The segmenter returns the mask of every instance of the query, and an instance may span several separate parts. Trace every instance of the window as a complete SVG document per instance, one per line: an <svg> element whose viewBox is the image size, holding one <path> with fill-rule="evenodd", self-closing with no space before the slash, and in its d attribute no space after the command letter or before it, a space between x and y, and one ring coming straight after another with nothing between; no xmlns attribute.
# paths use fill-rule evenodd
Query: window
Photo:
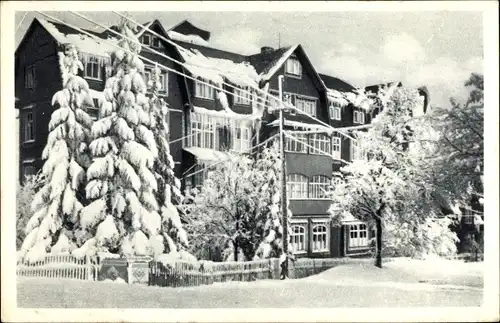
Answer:
<svg viewBox="0 0 500 323"><path fill-rule="evenodd" d="M27 66L25 70L25 88L28 89L35 89L36 85L36 74L35 65L29 65L31 66Z"/></svg>
<svg viewBox="0 0 500 323"><path fill-rule="evenodd" d="M341 159L341 138L339 134L338 133L334 133L332 137L332 154L335 158L340 159Z"/></svg>
<svg viewBox="0 0 500 323"><path fill-rule="evenodd" d="M86 111L91 118L91 119L96 120L98 119L99 109L99 100L95 98L93 98L93 101L94 107L88 106Z"/></svg>
<svg viewBox="0 0 500 323"><path fill-rule="evenodd" d="M167 72L163 72L159 75L160 83L160 87L159 91L164 93L168 93L168 74Z"/></svg>
<svg viewBox="0 0 500 323"><path fill-rule="evenodd" d="M99 59L97 57L93 56L89 56L87 60L86 61L85 68L85 72L84 76L88 78L102 80L102 76Z"/></svg>
<svg viewBox="0 0 500 323"><path fill-rule="evenodd" d="M296 101L296 105L295 105L297 109L306 113L310 115L315 116L316 114L316 100L307 99L301 98L297 98Z"/></svg>
<svg viewBox="0 0 500 323"><path fill-rule="evenodd" d="M193 186L192 179L191 177L186 177L184 181L185 191L190 192Z"/></svg>
<svg viewBox="0 0 500 323"><path fill-rule="evenodd" d="M312 199L330 199L330 193L329 195L331 185L331 181L328 177L319 175L315 175L317 176L313 176L311 181L309 184L309 198Z"/></svg>
<svg viewBox="0 0 500 323"><path fill-rule="evenodd" d="M149 46L151 45L151 36L147 34L144 34L141 39L142 44Z"/></svg>
<svg viewBox="0 0 500 323"><path fill-rule="evenodd" d="M307 199L308 195L308 179L306 176L298 174L291 174L287 176L287 190L289 193L289 198L292 199Z"/></svg>
<svg viewBox="0 0 500 323"><path fill-rule="evenodd" d="M363 160L365 156L360 143L359 140L355 141L356 140L351 140L351 159L352 161L357 160Z"/></svg>
<svg viewBox="0 0 500 323"><path fill-rule="evenodd" d="M198 187L202 186L204 181L207 177L207 169L204 164L199 164L195 166L194 170L195 172L193 176L193 186Z"/></svg>
<svg viewBox="0 0 500 323"><path fill-rule="evenodd" d="M330 118L333 120L341 120L341 108L340 106L336 106L332 104L329 108L330 112Z"/></svg>
<svg viewBox="0 0 500 323"><path fill-rule="evenodd" d="M153 36L152 39L152 47L159 48L163 47L162 46L162 44L160 38L159 38L155 36Z"/></svg>
<svg viewBox="0 0 500 323"><path fill-rule="evenodd" d="M212 100L214 99L214 88L210 86L207 84L202 83L198 81L195 81L195 96L199 98L202 98Z"/></svg>
<svg viewBox="0 0 500 323"><path fill-rule="evenodd" d="M250 91L248 87L242 88L244 89L235 88L234 93L234 101L236 104L249 105L251 102L251 95Z"/></svg>
<svg viewBox="0 0 500 323"><path fill-rule="evenodd" d="M292 133L291 136L297 140L295 140L291 138L286 138L286 142L285 149L288 152L290 152L307 153L307 146L306 146L308 143L307 139L307 135L304 133Z"/></svg>
<svg viewBox="0 0 500 323"><path fill-rule="evenodd" d="M159 74L160 88L157 90L163 95L168 95L168 73L163 71ZM149 89L151 89L153 84L149 83L153 81L152 77L153 77L152 69L150 68L146 68L144 72L144 80L149 91Z"/></svg>
<svg viewBox="0 0 500 323"><path fill-rule="evenodd" d="M31 110L26 112L25 112L23 116L23 141L25 142L34 141L35 137L34 136L34 126L33 111Z"/></svg>
<svg viewBox="0 0 500 323"><path fill-rule="evenodd" d="M474 216L472 215L464 215L463 218L463 223L469 225L473 225L474 223Z"/></svg>
<svg viewBox="0 0 500 323"><path fill-rule="evenodd" d="M23 166L22 170L23 178L23 180L26 176L35 175L36 173L36 169L34 165L34 159L30 159L32 160L26 160L22 162Z"/></svg>
<svg viewBox="0 0 500 323"><path fill-rule="evenodd" d="M352 248L363 248L368 246L368 234L367 225L365 224L353 224L349 226L349 247Z"/></svg>
<svg viewBox="0 0 500 323"><path fill-rule="evenodd" d="M149 83L151 80L151 70L147 69L145 69L144 76L144 80L148 89L151 87Z"/></svg>
<svg viewBox="0 0 500 323"><path fill-rule="evenodd" d="M359 124L364 124L365 122L365 117L364 112L356 110L354 110L353 113L353 122Z"/></svg>
<svg viewBox="0 0 500 323"><path fill-rule="evenodd" d="M286 63L285 69L285 73L291 75L300 77L302 74L302 70L300 62L295 58L289 58Z"/></svg>
<svg viewBox="0 0 500 323"><path fill-rule="evenodd" d="M330 137L324 134L316 133L311 135L310 136L310 140L311 144L310 145L315 148L310 148L310 153L313 154L320 154L325 153L330 154L331 152L331 144Z"/></svg>
<svg viewBox="0 0 500 323"><path fill-rule="evenodd" d="M195 147L213 149L215 148L214 143L215 132L215 128L211 121L209 116L204 115L200 114L192 113L191 116L191 128L190 135L189 139L191 147Z"/></svg>
<svg viewBox="0 0 500 323"><path fill-rule="evenodd" d="M246 127L238 128L240 127L234 128L233 145L233 147L232 145L234 151L245 153L246 153L250 152L248 151L251 146L251 136L250 129Z"/></svg>
<svg viewBox="0 0 500 323"><path fill-rule="evenodd" d="M306 230L304 225L295 224L291 226L290 239L290 244L292 248L294 254L297 253L301 253L306 252Z"/></svg>
<svg viewBox="0 0 500 323"><path fill-rule="evenodd" d="M251 146L252 136L251 128L246 124L244 120L240 120L224 117L219 117L197 112L191 112L188 132L189 136L187 139L187 147L196 147L209 149L222 150L227 148L237 152L247 153Z"/></svg>
<svg viewBox="0 0 500 323"><path fill-rule="evenodd" d="M328 251L328 228L326 224L316 224L313 226L312 233L312 250L315 251Z"/></svg>
<svg viewBox="0 0 500 323"><path fill-rule="evenodd" d="M292 95L290 94L285 94L283 98L284 105L290 107L289 111L290 115L295 115L296 113L295 109L293 107L292 99Z"/></svg>

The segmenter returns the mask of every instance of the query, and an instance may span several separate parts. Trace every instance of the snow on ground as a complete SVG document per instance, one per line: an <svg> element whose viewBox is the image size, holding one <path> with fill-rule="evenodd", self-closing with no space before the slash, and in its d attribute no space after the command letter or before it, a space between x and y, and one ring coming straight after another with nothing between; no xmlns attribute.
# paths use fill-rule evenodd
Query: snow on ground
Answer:
<svg viewBox="0 0 500 323"><path fill-rule="evenodd" d="M360 262L341 265L317 275L302 279L291 280L265 280L253 282L242 282L220 283L205 286L182 288L151 287L147 286L57 279L18 279L18 307L126 308L242 308L337 307L385 307L440 306L479 306L482 301L482 289L472 286L476 281L466 281L467 278L481 278L482 268L481 264L471 263L462 263L446 260L410 260L403 258L385 262L383 270L375 267L371 261ZM437 285L417 282L423 277L453 278L446 281L447 285Z"/></svg>

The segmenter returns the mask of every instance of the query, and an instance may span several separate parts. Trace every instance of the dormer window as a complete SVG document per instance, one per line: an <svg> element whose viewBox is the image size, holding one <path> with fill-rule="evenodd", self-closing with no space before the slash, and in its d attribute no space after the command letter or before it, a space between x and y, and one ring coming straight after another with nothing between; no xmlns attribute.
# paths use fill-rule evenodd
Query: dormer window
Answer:
<svg viewBox="0 0 500 323"><path fill-rule="evenodd" d="M147 34L145 34L143 35L141 40L142 44L149 46L151 45L151 36Z"/></svg>
<svg viewBox="0 0 500 323"><path fill-rule="evenodd" d="M353 122L357 124L364 124L365 122L365 117L364 112L356 110L354 110L353 113Z"/></svg>
<svg viewBox="0 0 500 323"><path fill-rule="evenodd" d="M161 48L161 42L160 38L159 38L155 36L153 36L152 43L152 47L157 48Z"/></svg>
<svg viewBox="0 0 500 323"><path fill-rule="evenodd" d="M333 105L330 105L329 109L330 111L330 118L333 120L341 120L341 107Z"/></svg>
<svg viewBox="0 0 500 323"><path fill-rule="evenodd" d="M201 98L204 99L213 100L214 98L214 88L206 83L202 83L199 81L195 81L195 97Z"/></svg>
<svg viewBox="0 0 500 323"><path fill-rule="evenodd" d="M300 62L295 58L289 58L286 63L285 69L285 73L291 75L295 77L301 77L302 73L302 70Z"/></svg>
<svg viewBox="0 0 500 323"><path fill-rule="evenodd" d="M160 94L164 96L168 95L168 74L169 73L162 71L159 76L160 88L159 86L158 92L160 92ZM152 84L150 84L150 81L153 81L152 76L152 68L150 67L146 67L144 73L144 80L147 86L148 91L152 88Z"/></svg>
<svg viewBox="0 0 500 323"><path fill-rule="evenodd" d="M102 80L101 62L100 61L98 57L94 56L88 56L88 57L85 62L85 64L84 77L93 79Z"/></svg>
<svg viewBox="0 0 500 323"><path fill-rule="evenodd" d="M251 102L251 94L250 89L249 87L245 87L243 88L235 88L234 93L234 102L237 104L245 105L249 105Z"/></svg>

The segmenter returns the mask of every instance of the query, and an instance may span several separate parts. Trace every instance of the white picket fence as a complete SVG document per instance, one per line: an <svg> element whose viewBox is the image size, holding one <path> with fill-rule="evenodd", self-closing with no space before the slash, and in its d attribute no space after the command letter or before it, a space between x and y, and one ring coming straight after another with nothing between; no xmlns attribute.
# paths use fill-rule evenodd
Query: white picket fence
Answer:
<svg viewBox="0 0 500 323"><path fill-rule="evenodd" d="M97 276L100 266L97 259L93 259L89 257L77 258L71 255L47 255L41 260L33 262L29 262L22 258L17 260L17 277L54 278L68 279L89 280L97 280Z"/></svg>

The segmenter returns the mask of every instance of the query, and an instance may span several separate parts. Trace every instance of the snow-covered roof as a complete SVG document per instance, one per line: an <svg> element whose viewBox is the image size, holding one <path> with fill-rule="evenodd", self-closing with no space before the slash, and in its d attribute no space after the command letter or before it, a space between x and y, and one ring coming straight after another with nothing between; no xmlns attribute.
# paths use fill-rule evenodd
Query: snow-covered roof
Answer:
<svg viewBox="0 0 500 323"><path fill-rule="evenodd" d="M324 131L329 133L333 131L333 129L328 127L323 126L318 124L311 124L289 120L285 120L285 126L289 126L307 129L311 129L315 130ZM268 125L272 127L279 126L279 119L278 119L268 124Z"/></svg>
<svg viewBox="0 0 500 323"><path fill-rule="evenodd" d="M251 114L239 114L235 112L228 108L224 110L212 110L201 107L193 106L193 111L196 113L212 116L212 117L227 118L238 120L254 120L258 118L258 117Z"/></svg>
<svg viewBox="0 0 500 323"><path fill-rule="evenodd" d="M63 29L61 24L53 23L41 18L36 18L40 23L55 39L55 40L61 44L72 44L76 46L79 52L108 57L110 53L116 50L116 47L110 44L118 45L118 40L115 38L109 38L104 41L98 41L92 37L79 32L69 27ZM75 32L70 32L72 30Z"/></svg>
<svg viewBox="0 0 500 323"><path fill-rule="evenodd" d="M178 41L190 43L202 46L209 46L209 43L199 36L197 35L187 35L170 30L171 31L167 31L167 35L173 40Z"/></svg>
<svg viewBox="0 0 500 323"><path fill-rule="evenodd" d="M178 48L180 54L185 62L186 69L195 77L199 77L217 84L222 84L225 79L234 84L243 87L247 86L258 87L258 79L259 77L254 67L248 62L237 63L231 60L204 56L199 50L195 49L188 50L183 48Z"/></svg>
<svg viewBox="0 0 500 323"><path fill-rule="evenodd" d="M227 153L211 149L195 147L185 147L184 150L190 153L195 156L198 160L199 161L210 164L210 163L222 160L229 157Z"/></svg>
<svg viewBox="0 0 500 323"><path fill-rule="evenodd" d="M342 92L332 89L327 88L327 96L329 101L337 103L342 106L346 106L350 103L357 107L361 108L366 111L369 111L372 103L370 99L360 90L356 90L347 92Z"/></svg>
<svg viewBox="0 0 500 323"><path fill-rule="evenodd" d="M341 222L344 223L363 223L363 222L353 216L352 214L348 213L346 214L345 214Z"/></svg>
<svg viewBox="0 0 500 323"><path fill-rule="evenodd" d="M280 68L297 48L299 46L298 44L292 46L275 62L271 68L270 68L265 72L260 75L261 80L265 81L269 81L269 80Z"/></svg>

